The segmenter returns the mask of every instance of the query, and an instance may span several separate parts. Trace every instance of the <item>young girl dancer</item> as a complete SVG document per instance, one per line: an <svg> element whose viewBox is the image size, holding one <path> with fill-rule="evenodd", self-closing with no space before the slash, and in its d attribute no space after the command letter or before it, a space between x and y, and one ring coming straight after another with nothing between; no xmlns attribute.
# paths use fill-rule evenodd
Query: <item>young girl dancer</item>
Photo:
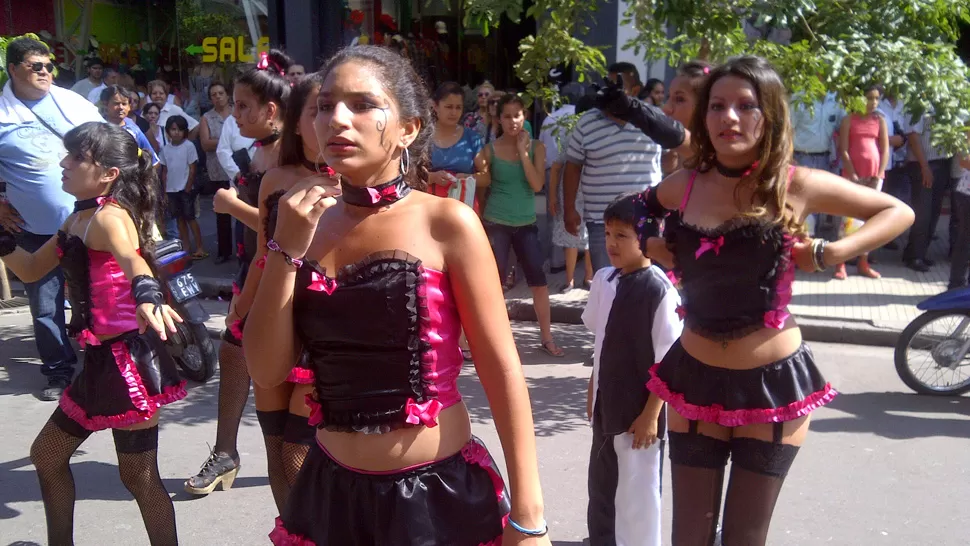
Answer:
<svg viewBox="0 0 970 546"><path fill-rule="evenodd" d="M74 484L69 459L92 432L112 428L122 481L137 501L152 545L177 545L174 508L157 470L158 408L185 397L184 384L162 341L181 318L163 303L161 287L153 267L151 230L157 195L157 181L150 157L123 128L90 121L68 132L63 139L68 154L62 161L64 190L77 198L75 209L57 234L33 255L15 246L13 235L0 228L0 258L24 281L40 278L60 263L68 283L73 313L69 330L85 348L83 369L64 392L58 407L33 443L30 454L40 482L48 528L48 543L56 546L73 544Z"/></svg>
<svg viewBox="0 0 970 546"><path fill-rule="evenodd" d="M299 182L280 198L278 222L243 340L255 383L270 388L283 382L303 350L316 374L311 424L318 426L316 439L271 538L277 544L446 544L458 546L548 544L537 467L531 407L505 310L496 268L483 227L472 209L460 203L410 190L424 185L432 129L428 95L408 62L386 48L359 45L337 53L323 70L316 129L326 161L342 177L340 200L318 178ZM455 384L463 362L457 341L463 325L473 351L479 375L488 395L506 455L511 483L511 512L503 505L508 495L485 446L471 435L469 415Z"/></svg>
<svg viewBox="0 0 970 546"><path fill-rule="evenodd" d="M238 294L245 285L257 248L258 211L257 206L261 183L265 173L278 165L285 106L291 91L290 83L283 74L292 62L283 52L273 50L261 58L257 66L238 77L233 88L234 100L233 114L242 136L255 139L255 150L248 170L239 176L236 190L220 190L216 198L225 201L221 207L245 225L243 240L239 245L240 270L234 284L234 295L226 321L227 326L220 349L220 376L219 413L215 446L198 474L185 481L185 491L194 494L209 494L221 483L224 490L230 488L238 472L240 463L237 448L237 437L240 420L249 396L250 382L241 343L242 323L249 309L239 304ZM280 412L278 397L257 387L254 392L257 414L267 450L268 471L272 492L278 506L282 506L288 489L286 464L283 457L284 432L286 427L287 411Z"/></svg>
<svg viewBox="0 0 970 546"><path fill-rule="evenodd" d="M682 289L684 334L655 368L647 387L670 404L670 453L673 488L673 543L679 546L711 546L718 520L725 467L729 455L733 461L723 515L723 545L765 545L771 516L785 477L808 431L810 412L834 399L835 391L822 377L788 310L796 266L811 271L839 263L889 242L913 222L913 212L896 199L821 171L793 167L791 131L784 83L769 63L757 57L741 57L713 70L699 97L691 131L694 154L686 170L679 171L643 195L647 222L677 211L666 223L665 238L647 240L648 254L672 267ZM803 218L819 212L868 220L861 230L834 243L804 237Z"/></svg>

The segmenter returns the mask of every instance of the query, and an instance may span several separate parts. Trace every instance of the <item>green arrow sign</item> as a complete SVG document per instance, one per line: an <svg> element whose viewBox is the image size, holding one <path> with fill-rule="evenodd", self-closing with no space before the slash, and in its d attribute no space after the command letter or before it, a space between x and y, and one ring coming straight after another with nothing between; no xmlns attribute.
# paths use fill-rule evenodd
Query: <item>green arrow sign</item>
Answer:
<svg viewBox="0 0 970 546"><path fill-rule="evenodd" d="M185 47L185 51L191 55L197 55L202 53L204 48L200 45L193 45L186 48Z"/></svg>

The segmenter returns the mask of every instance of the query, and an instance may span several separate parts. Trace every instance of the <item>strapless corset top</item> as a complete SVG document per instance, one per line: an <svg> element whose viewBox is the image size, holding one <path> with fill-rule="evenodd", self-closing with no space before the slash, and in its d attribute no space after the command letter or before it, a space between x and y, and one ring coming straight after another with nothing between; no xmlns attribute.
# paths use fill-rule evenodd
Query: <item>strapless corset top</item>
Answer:
<svg viewBox="0 0 970 546"><path fill-rule="evenodd" d="M308 261L297 273L294 304L295 327L315 376L315 394L311 396L311 423L330 430L379 433L406 426L436 426L439 411L461 401L457 383L463 361L459 345L461 326L447 273L423 267L420 260L402 251L384 251L372 254L358 263L341 268L334 277Z"/></svg>

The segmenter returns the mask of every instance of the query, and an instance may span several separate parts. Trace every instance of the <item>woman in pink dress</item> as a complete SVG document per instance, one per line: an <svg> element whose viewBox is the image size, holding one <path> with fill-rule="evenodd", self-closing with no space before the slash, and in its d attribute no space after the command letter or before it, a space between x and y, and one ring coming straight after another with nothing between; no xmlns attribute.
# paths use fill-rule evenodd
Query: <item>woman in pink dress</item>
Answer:
<svg viewBox="0 0 970 546"><path fill-rule="evenodd" d="M881 87L871 86L865 91L866 111L865 115L851 114L843 119L839 133L840 150L843 167L842 176L847 179L877 190L881 189L890 156L887 123L877 109L882 97ZM882 276L869 265L868 254L863 254L858 259L857 265L859 273L870 278L877 279ZM847 217L843 223L843 229L846 235L855 231L862 225L862 221ZM845 280L847 275L844 263L837 266L834 275L836 279Z"/></svg>

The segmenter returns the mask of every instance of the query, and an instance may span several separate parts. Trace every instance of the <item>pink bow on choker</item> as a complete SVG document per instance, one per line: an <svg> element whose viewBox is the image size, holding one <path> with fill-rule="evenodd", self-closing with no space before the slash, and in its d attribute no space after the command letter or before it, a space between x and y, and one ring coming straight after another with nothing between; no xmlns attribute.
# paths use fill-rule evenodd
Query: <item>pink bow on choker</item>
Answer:
<svg viewBox="0 0 970 546"><path fill-rule="evenodd" d="M409 398L406 404L405 410L407 415L406 422L410 424L421 424L430 428L437 426L437 418L443 408L442 403L437 399L430 399L425 402L420 404Z"/></svg>
<svg viewBox="0 0 970 546"><path fill-rule="evenodd" d="M331 295L337 287L337 284L335 280L330 278L315 271L311 272L311 282L306 289L317 292L324 292L328 295Z"/></svg>
<svg viewBox="0 0 970 546"><path fill-rule="evenodd" d="M705 253L710 250L714 251L715 255L719 255L719 252L724 243L724 236L720 236L715 239L703 237L701 238L701 242L699 247L695 254L695 259L700 258Z"/></svg>
<svg viewBox="0 0 970 546"><path fill-rule="evenodd" d="M397 186L392 184L380 190L375 189L371 187L366 188L371 200L372 204L375 204L386 198L394 200L394 199L398 198Z"/></svg>

